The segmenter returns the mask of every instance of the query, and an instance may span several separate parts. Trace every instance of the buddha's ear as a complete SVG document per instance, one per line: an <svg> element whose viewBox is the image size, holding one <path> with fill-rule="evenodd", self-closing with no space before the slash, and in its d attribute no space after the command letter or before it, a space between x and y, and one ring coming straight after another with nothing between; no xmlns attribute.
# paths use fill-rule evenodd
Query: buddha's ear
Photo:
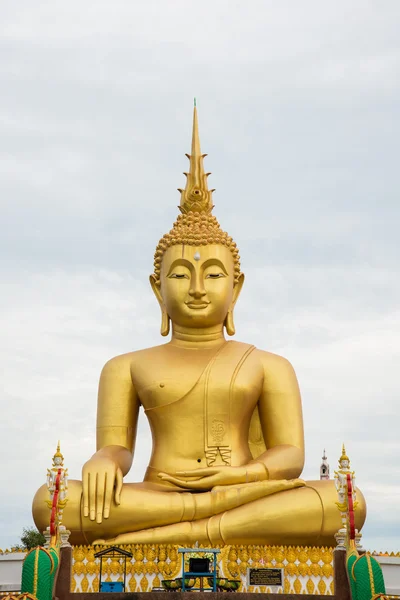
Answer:
<svg viewBox="0 0 400 600"><path fill-rule="evenodd" d="M235 333L235 328L233 314L234 308L244 283L244 275L245 274L241 273L237 282L235 282L233 290L233 296L231 305L224 322L225 327L228 335L233 336Z"/></svg>
<svg viewBox="0 0 400 600"><path fill-rule="evenodd" d="M162 315L160 332L162 336L168 336L170 329L170 320L164 304L161 292L160 284L152 273L149 278L150 284L152 288L154 295L155 295L160 307Z"/></svg>
<svg viewBox="0 0 400 600"><path fill-rule="evenodd" d="M154 274L153 274L149 276L149 278L150 284L154 294L161 308L163 307L163 301L161 293L161 289L160 282L157 282L156 278Z"/></svg>
<svg viewBox="0 0 400 600"><path fill-rule="evenodd" d="M237 282L234 283L233 295L232 306L232 311L234 307L242 289L244 283L245 277L244 273L241 273L239 277Z"/></svg>

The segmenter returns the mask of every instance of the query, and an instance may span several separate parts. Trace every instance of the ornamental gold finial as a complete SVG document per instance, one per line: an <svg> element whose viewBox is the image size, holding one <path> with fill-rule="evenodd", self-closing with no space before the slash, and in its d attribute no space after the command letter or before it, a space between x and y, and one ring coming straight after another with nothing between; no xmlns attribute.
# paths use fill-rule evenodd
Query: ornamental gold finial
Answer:
<svg viewBox="0 0 400 600"><path fill-rule="evenodd" d="M53 466L63 466L64 457L60 451L60 441L58 441L57 448L56 452L53 457ZM55 460L57 459L60 459L60 461Z"/></svg>
<svg viewBox="0 0 400 600"><path fill-rule="evenodd" d="M208 190L208 185L207 181L208 177L211 173L205 173L204 169L203 160L206 154L201 154L200 142L198 126L198 120L196 102L195 98L194 103L192 141L191 154L186 154L190 162L190 171L184 173L187 178L186 186L184 190L180 188L177 189L181 194L181 200L179 208L184 215L189 212L198 213L211 213L213 207L212 198L212 192L215 190Z"/></svg>
<svg viewBox="0 0 400 600"><path fill-rule="evenodd" d="M349 462L349 458L346 453L345 444L343 443L342 447L342 451L341 460L348 460Z"/></svg>

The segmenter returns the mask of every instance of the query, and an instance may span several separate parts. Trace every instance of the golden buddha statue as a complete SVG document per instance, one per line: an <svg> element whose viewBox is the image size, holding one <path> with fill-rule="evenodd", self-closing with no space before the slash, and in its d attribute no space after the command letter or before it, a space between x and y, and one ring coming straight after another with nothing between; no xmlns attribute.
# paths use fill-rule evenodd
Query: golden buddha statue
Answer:
<svg viewBox="0 0 400 600"><path fill-rule="evenodd" d="M180 214L172 229L158 243L150 283L161 309L161 335L168 336L172 322L172 339L165 344L115 357L106 364L100 376L97 422L97 451L83 466L82 482L70 480L68 499L63 518L74 544L100 542L115 544L129 543L228 544L281 544L332 545L341 522L334 481L300 481L304 460L302 407L297 380L292 366L286 359L244 343L225 340L224 329L230 337L235 333L234 308L244 282L237 246L212 215L212 190L208 190L198 134L197 112L195 106L190 169L185 190L181 190ZM132 464L140 404L151 426L153 442L152 456L142 483L122 483ZM44 530L48 522L47 487L43 486L36 494L33 504L34 519L39 530ZM361 529L367 514L364 497L357 491L356 528Z"/></svg>

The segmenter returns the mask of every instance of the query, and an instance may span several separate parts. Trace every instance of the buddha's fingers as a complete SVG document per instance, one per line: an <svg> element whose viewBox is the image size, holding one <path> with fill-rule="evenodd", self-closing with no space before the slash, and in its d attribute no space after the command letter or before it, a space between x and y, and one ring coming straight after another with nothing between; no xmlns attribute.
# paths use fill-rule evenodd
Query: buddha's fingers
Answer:
<svg viewBox="0 0 400 600"><path fill-rule="evenodd" d="M116 480L115 497L115 501L117 505L120 505L120 498L123 485L123 476L121 468L118 468L116 472Z"/></svg>
<svg viewBox="0 0 400 600"><path fill-rule="evenodd" d="M96 517L96 499L97 477L97 473L89 473L89 516L90 520L94 521Z"/></svg>
<svg viewBox="0 0 400 600"><path fill-rule="evenodd" d="M109 518L111 504L112 500L112 495L114 488L114 483L111 477L106 473L105 485L104 496L104 507L103 514L105 519Z"/></svg>
<svg viewBox="0 0 400 600"><path fill-rule="evenodd" d="M193 537L201 543L208 541L201 534L197 532L193 535L193 530L194 524L190 522L181 522L177 523L133 532L129 532L120 534L114 538L105 540L100 539L93 542L93 545L106 545L108 546L129 544L166 543L176 544L177 538L181 544L188 544L193 542ZM203 525L202 529L206 530L207 519L202 520Z"/></svg>
<svg viewBox="0 0 400 600"><path fill-rule="evenodd" d="M304 487L306 484L304 480L298 479L291 480L269 480L260 482L260 486L264 486L266 492L266 495L270 495L276 493L300 487Z"/></svg>
<svg viewBox="0 0 400 600"><path fill-rule="evenodd" d="M151 529L138 532L131 532L120 534L114 538L106 539L98 539L93 542L93 545L102 545L109 546L129 544L138 543L146 543L151 541L151 536L155 529Z"/></svg>
<svg viewBox="0 0 400 600"><path fill-rule="evenodd" d="M283 491L305 486L306 484L304 480L298 479L292 480L270 480L261 482L261 484L265 489L266 494L264 495L269 495Z"/></svg>
<svg viewBox="0 0 400 600"><path fill-rule="evenodd" d="M166 481L175 485L178 487L183 488L190 490L207 490L211 489L214 485L204 485L204 481L202 478L189 480L181 479L165 473L160 473L158 476L162 481Z"/></svg>
<svg viewBox="0 0 400 600"><path fill-rule="evenodd" d="M92 542L93 547L94 546L99 545L113 545L117 542L115 540L120 536L117 536L117 538L107 539L108 540L102 539L97 539Z"/></svg>
<svg viewBox="0 0 400 600"><path fill-rule="evenodd" d="M227 485L228 486L220 485L212 487L212 492L225 492L229 489L233 489L237 490L244 489L256 489L260 490L260 495L268 495L282 491L299 487L303 487L307 484L304 480L298 479L292 480L267 480L256 482Z"/></svg>
<svg viewBox="0 0 400 600"><path fill-rule="evenodd" d="M89 514L89 475L88 471L84 469L83 474L82 480L83 498L83 516L88 518Z"/></svg>

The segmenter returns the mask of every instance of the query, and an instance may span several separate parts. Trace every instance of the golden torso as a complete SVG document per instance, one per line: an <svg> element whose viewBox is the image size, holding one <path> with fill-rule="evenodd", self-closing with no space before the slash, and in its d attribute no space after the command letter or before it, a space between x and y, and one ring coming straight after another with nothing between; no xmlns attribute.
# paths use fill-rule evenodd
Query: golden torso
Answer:
<svg viewBox="0 0 400 600"><path fill-rule="evenodd" d="M168 344L151 349L137 352L131 355L130 367L133 384L150 424L153 440L153 449L150 466L145 478L153 481L159 470L170 473L207 466L205 454L205 427L211 425L206 423L204 389L201 382L205 369L216 352L216 348L194 350ZM229 414L231 451L230 464L236 466L247 464L252 458L248 442L250 421L262 389L264 372L256 350L247 359L235 380L235 387L234 403L232 403L231 376L228 370L226 378L219 380L218 384L208 388L208 402L218 403L218 410L223 414ZM214 464L224 464L219 453Z"/></svg>

